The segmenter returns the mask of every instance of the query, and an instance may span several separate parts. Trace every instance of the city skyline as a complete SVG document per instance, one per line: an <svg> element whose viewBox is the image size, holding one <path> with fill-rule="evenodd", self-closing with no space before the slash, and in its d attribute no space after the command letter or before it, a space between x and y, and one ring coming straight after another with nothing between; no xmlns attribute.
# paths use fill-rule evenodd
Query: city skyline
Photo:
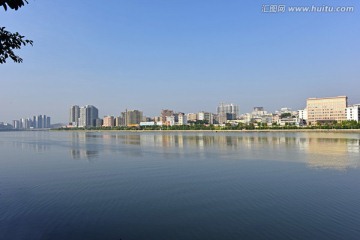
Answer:
<svg viewBox="0 0 360 240"><path fill-rule="evenodd" d="M270 111L285 107L304 109L308 97L324 97L346 95L350 98L349 104L360 104L360 96L357 91L360 87L360 53L360 30L357 25L359 18L358 10L360 5L358 1L347 1L340 4L354 7L356 11L349 13L262 13L262 5L267 3L231 1L225 3L204 1L179 1L167 2L155 0L150 2L142 1L108 1L105 5L92 0L85 4L66 0L59 2L31 1L18 11L9 10L0 14L0 21L10 31L17 31L34 41L34 46L15 51L25 60L21 65L10 62L0 65L1 81L0 121L7 122L37 113L45 113L52 116L53 122L68 122L68 106L93 104L101 110L101 116L119 114L125 109L143 109L145 115L157 115L160 109L172 109L187 112L208 111L214 113L219 102L234 102L240 106L240 113L250 112L254 106L261 106ZM316 4L311 1L294 1L285 3L299 6ZM339 5L339 1L327 1L316 5Z"/></svg>
<svg viewBox="0 0 360 240"><path fill-rule="evenodd" d="M292 111L297 111L306 109L307 101L310 99L317 99L312 97L308 97L310 98L305 99L305 106L302 108L294 108L284 105L273 110L268 109L265 107L257 105L256 107L255 105L248 111L241 111L241 107L236 103L229 103L219 102L217 106L213 108L216 110L211 111L207 111L202 109L195 111L184 111L181 109L176 109L169 107L168 109L164 108L160 108L157 113L153 114L148 114L145 109L126 108L118 111L114 111L106 114L101 112L101 108L96 105L84 104L86 105L78 105L80 104L71 105L69 114L69 106L67 110L67 113L62 116L63 119L68 119L63 122L55 120L56 121L52 120L52 123L56 124L60 123L62 124L75 123L81 126L92 125L89 123L87 123L84 117L81 117L81 109L85 110L87 108L94 108L96 111L95 115L92 118L93 120L98 118L102 119L105 117L110 116L117 117L122 115L126 111L136 111L140 110L144 113L144 117L150 117L152 118L157 117L161 117L163 111L171 111L171 115L174 113L179 113L183 112L187 114L191 114L192 113L197 114L202 112L206 112L221 115L219 108L224 105L228 105L235 106L236 111L235 118L241 116L245 114L253 113L255 111L264 111L269 113L273 113L280 112L284 109L289 109ZM21 117L17 118L14 118L8 121L0 118L0 122L5 123L11 124L19 119L26 119L25 114L17 114ZM351 98L347 104L348 107L355 105L360 105L360 103L351 102ZM324 98L335 98L340 96L328 96ZM73 108L77 108L77 114L75 109ZM85 122L81 123L79 121L85 121ZM84 111L83 115L86 115ZM30 116L35 114L29 114ZM80 120L74 120L78 118Z"/></svg>
<svg viewBox="0 0 360 240"><path fill-rule="evenodd" d="M171 109L162 109L160 113L152 116L148 116L144 115L142 110L127 109L119 114L108 114L103 117L99 116L99 109L92 105L86 105L81 107L77 104L70 107L68 122L54 125L58 127L62 125L67 128L120 127L133 127L176 126L191 125L195 123L205 125L225 126L225 124L229 124L233 126L241 124L257 124L258 127L281 126L314 126L341 123L350 124L350 127L355 127L354 122L359 122L360 116L360 104L348 104L348 96L333 96L324 98L306 98L306 108L302 109L293 109L286 107L281 108L275 112L267 111L264 107L260 106L253 107L253 111L241 114L239 112L239 105L232 103L219 103L216 113L202 111L187 113ZM51 128L50 117L45 115L39 115L32 118L22 118L19 120L13 120L12 125L8 123L0 122L1 129L26 129Z"/></svg>

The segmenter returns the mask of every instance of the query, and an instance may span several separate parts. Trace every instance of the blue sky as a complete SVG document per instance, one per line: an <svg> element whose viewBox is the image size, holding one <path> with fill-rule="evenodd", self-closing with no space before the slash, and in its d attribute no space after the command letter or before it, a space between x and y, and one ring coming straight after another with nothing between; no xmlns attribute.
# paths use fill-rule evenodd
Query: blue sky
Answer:
<svg viewBox="0 0 360 240"><path fill-rule="evenodd" d="M289 1L175 0L111 0L105 1L29 0L29 4L17 11L0 11L0 26L5 26L10 31L17 31L34 41L34 47L26 47L16 52L25 60L21 65L9 62L0 66L0 121L9 122L13 119L40 114L53 116L53 122L67 122L69 106L92 104L99 108L101 117L105 115L117 115L126 108L143 110L146 116L159 115L161 109L169 108L176 111L195 112L202 110L215 112L219 102L231 102L240 105L240 113L249 112L255 106L262 106L271 111L285 107L300 109L305 107L306 98L347 95L350 103L360 103L360 27L360 4L356 1ZM288 6L354 6L355 12L349 13L261 13L263 4L284 4Z"/></svg>

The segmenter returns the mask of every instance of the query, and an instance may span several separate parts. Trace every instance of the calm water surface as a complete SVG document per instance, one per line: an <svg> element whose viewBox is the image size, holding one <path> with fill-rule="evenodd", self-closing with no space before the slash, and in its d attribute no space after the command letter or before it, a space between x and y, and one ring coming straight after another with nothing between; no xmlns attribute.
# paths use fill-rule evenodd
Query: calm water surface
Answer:
<svg viewBox="0 0 360 240"><path fill-rule="evenodd" d="M326 133L183 133L73 132L0 132L0 239L19 240L112 239L132 240L255 239L360 239L360 134Z"/></svg>

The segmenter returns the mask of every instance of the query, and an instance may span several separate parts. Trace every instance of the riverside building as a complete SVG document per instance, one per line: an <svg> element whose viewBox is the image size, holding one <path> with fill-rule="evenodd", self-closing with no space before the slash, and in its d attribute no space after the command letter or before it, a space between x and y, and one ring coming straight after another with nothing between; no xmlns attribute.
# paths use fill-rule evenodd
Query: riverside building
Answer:
<svg viewBox="0 0 360 240"><path fill-rule="evenodd" d="M360 114L360 104L355 104L355 105L347 107L346 110L346 114L347 120L353 120L359 122Z"/></svg>
<svg viewBox="0 0 360 240"><path fill-rule="evenodd" d="M79 125L80 109L78 105L75 105L70 108L69 120L69 124L75 127L77 127Z"/></svg>
<svg viewBox="0 0 360 240"><path fill-rule="evenodd" d="M221 124L226 123L227 120L235 120L239 115L239 106L232 103L231 104L221 103L220 103L217 109L217 113L219 116L219 123Z"/></svg>
<svg viewBox="0 0 360 240"><path fill-rule="evenodd" d="M91 105L87 105L85 106L80 108L79 125L79 127L96 127L97 125L98 113L98 109L95 107Z"/></svg>
<svg viewBox="0 0 360 240"><path fill-rule="evenodd" d="M336 121L342 121L347 120L346 114L347 102L347 96L340 96L336 97L316 98L307 98L307 106L308 122L307 120L308 125L312 125L324 123L330 123Z"/></svg>
<svg viewBox="0 0 360 240"><path fill-rule="evenodd" d="M106 127L114 127L115 125L115 121L114 116L105 116L103 119L103 125L101 126Z"/></svg>

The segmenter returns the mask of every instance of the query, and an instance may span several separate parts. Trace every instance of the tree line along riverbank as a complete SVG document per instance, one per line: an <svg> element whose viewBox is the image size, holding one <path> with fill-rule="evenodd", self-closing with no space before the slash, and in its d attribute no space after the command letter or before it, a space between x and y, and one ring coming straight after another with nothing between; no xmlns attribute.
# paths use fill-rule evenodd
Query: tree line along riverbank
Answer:
<svg viewBox="0 0 360 240"><path fill-rule="evenodd" d="M57 128L56 130L97 130L121 130L125 131L127 130L162 131L196 131L200 130L205 131L290 131L288 130L297 131L327 131L332 130L336 131L341 130L345 130L349 131L354 130L360 130L360 123L353 121L345 121L337 123L337 122L311 126L306 126L286 125L282 126L275 124L270 126L266 124L260 123L254 124L256 123L244 124L240 123L236 125L226 124L223 126L207 124L192 124L188 125L162 126L136 126L128 127L124 126L108 127L100 127L78 128Z"/></svg>

